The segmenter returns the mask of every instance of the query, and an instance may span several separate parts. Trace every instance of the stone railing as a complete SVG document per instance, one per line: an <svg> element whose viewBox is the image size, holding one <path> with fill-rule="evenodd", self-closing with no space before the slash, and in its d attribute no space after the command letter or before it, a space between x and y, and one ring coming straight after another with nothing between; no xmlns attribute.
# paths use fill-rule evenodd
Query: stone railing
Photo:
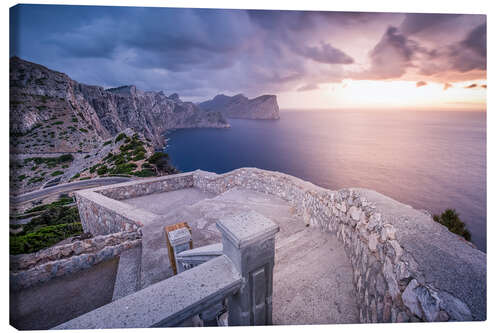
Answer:
<svg viewBox="0 0 500 333"><path fill-rule="evenodd" d="M436 222L428 215L371 190L357 189L328 190L285 174L244 167L222 175L200 171L194 172L194 186L203 190L218 194L234 187L241 187L277 196L291 203L304 218L306 224L318 227L333 234L342 241L353 268L361 322L447 321L486 320L486 255Z"/></svg>
<svg viewBox="0 0 500 333"><path fill-rule="evenodd" d="M182 268L181 271L185 270L190 269L221 255L222 255L223 251L222 243L216 243L208 245L181 252L176 255L176 259L179 264Z"/></svg>
<svg viewBox="0 0 500 333"><path fill-rule="evenodd" d="M52 247L34 253L17 255L10 256L10 283L12 291L36 285L40 283L49 281L53 278L68 275L88 268L99 263L117 256L122 252L141 244L141 235L139 230L132 232L121 232L77 241L67 244Z"/></svg>
<svg viewBox="0 0 500 333"><path fill-rule="evenodd" d="M120 200L132 198L156 193L172 191L193 186L193 175L192 171L187 173L183 173L165 176L127 182L126 184L117 184L101 187L96 190L96 192L113 199Z"/></svg>
<svg viewBox="0 0 500 333"><path fill-rule="evenodd" d="M193 186L193 178L192 173L184 173L173 175L133 181L125 183L110 185L75 192L75 196L80 214L83 228L85 232L89 232L95 235L102 235L124 231L138 230L146 223L150 222L159 217L148 211L137 208L119 200L130 198L161 192L166 192Z"/></svg>
<svg viewBox="0 0 500 333"><path fill-rule="evenodd" d="M264 325L272 323L272 277L275 249L275 234L279 231L278 226L268 219L251 211L235 216L221 219L216 225L222 233L223 254L198 266L124 297L53 328L54 329L135 328L177 326L186 320L227 299L228 309L228 322L229 326L242 325Z"/></svg>
<svg viewBox="0 0 500 333"><path fill-rule="evenodd" d="M286 174L251 168L242 168L220 175L199 170L194 172L102 187L94 190L79 191L76 195L84 230L102 234L139 228L145 220L159 217L113 199L125 198L194 186L204 191L219 194L235 187L240 187L277 196L290 203L303 217L305 224L320 228L341 240L352 265L361 322L445 321L450 320L486 320L486 255L436 222L428 215L371 190L358 188L335 190L328 190Z"/></svg>

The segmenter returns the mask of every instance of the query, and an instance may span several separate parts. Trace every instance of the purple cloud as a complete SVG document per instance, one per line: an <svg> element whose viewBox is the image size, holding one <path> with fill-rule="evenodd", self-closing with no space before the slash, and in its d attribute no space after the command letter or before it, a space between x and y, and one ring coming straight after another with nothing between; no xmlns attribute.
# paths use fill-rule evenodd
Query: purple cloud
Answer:
<svg viewBox="0 0 500 333"><path fill-rule="evenodd" d="M319 86L316 84L309 84L302 86L297 89L297 91L301 92L305 91L309 91L319 89Z"/></svg>

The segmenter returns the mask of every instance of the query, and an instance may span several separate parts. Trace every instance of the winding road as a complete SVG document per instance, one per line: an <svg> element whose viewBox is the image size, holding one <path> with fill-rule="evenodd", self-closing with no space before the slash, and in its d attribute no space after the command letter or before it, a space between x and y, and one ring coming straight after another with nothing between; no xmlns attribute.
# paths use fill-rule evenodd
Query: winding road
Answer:
<svg viewBox="0 0 500 333"><path fill-rule="evenodd" d="M10 199L11 203L16 204L22 203L43 198L53 194L64 193L81 189L124 182L132 180L132 178L124 177L104 177L100 178L97 178L86 180L77 181L53 186L22 194L18 196L11 196Z"/></svg>

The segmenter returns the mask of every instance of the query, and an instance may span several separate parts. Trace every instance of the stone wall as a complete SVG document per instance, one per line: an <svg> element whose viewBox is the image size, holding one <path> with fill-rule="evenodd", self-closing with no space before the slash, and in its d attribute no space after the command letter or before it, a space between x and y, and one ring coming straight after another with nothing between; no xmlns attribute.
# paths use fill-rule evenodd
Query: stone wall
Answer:
<svg viewBox="0 0 500 333"><path fill-rule="evenodd" d="M178 174L152 178L128 182L125 184L116 184L108 186L99 187L96 192L113 199L118 200L122 200L147 195L155 193L172 191L193 186L193 177L192 173L181 173L183 174Z"/></svg>
<svg viewBox="0 0 500 333"><path fill-rule="evenodd" d="M361 322L387 322L469 320L486 320L486 255L461 238L451 233L444 227L433 221L429 215L371 190L357 189L327 190L286 174L244 167L222 175L199 171L194 172L194 186L206 191L218 194L237 186L278 196L294 205L307 224L318 227L333 234L344 243L345 250L352 264Z"/></svg>
<svg viewBox="0 0 500 333"><path fill-rule="evenodd" d="M96 235L104 235L124 231L132 231L140 229L142 226L141 218L134 214L134 208L124 203L110 199L103 195L87 190L75 192L75 197L78 207L81 222L84 231ZM147 211L145 216L148 216Z"/></svg>
<svg viewBox="0 0 500 333"><path fill-rule="evenodd" d="M130 232L122 232L76 241L71 243L58 246L54 246L34 253L17 255L10 256L10 282L11 290L16 290L36 285L40 283L48 281L54 278L74 273L88 268L101 262L117 256L122 252L133 247L141 245L141 230Z"/></svg>
<svg viewBox="0 0 500 333"><path fill-rule="evenodd" d="M171 191L193 186L193 178L192 173L184 173L182 174L172 175L128 182L124 184L116 184L75 192L75 196L77 203L84 231L96 235L104 235L124 231L132 231L141 228L146 223L159 217L152 213L132 206L120 200L161 192Z"/></svg>
<svg viewBox="0 0 500 333"><path fill-rule="evenodd" d="M433 221L430 215L373 191L359 188L328 190L289 175L252 168L242 168L222 175L201 171L107 186L92 190L78 191L76 195L84 230L97 234L104 234L127 230L138 230L146 220L159 218L154 214L141 210L116 200L193 186L215 194L220 194L234 187L241 187L277 196L291 203L303 217L306 224L320 228L341 240L352 265L361 322L402 322L411 321L486 320L486 255L458 236L449 232L446 228Z"/></svg>

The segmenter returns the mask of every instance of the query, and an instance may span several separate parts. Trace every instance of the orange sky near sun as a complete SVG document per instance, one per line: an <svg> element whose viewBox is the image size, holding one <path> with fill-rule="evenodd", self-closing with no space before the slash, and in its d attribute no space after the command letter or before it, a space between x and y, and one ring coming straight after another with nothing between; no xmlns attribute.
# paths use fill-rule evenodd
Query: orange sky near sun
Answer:
<svg viewBox="0 0 500 333"><path fill-rule="evenodd" d="M278 101L281 109L298 108L307 100L307 108L334 109L404 109L427 110L486 111L486 95L487 89L480 87L486 84L486 80L479 80L455 82L452 86L444 90L444 85L440 83L428 82L423 86L417 87L417 81L395 80L344 80L338 83L319 84L319 89L299 92L295 91L285 92L278 95ZM477 84L475 88L466 88L473 84Z"/></svg>

